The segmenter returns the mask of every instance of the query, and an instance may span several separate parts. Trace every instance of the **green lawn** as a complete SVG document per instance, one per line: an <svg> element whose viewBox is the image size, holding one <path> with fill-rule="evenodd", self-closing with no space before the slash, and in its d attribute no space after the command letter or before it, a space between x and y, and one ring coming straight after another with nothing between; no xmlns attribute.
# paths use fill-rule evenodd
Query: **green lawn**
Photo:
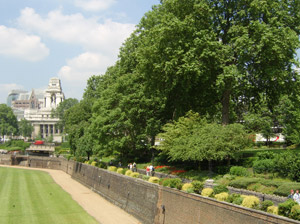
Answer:
<svg viewBox="0 0 300 224"><path fill-rule="evenodd" d="M87 214L71 197L70 195L63 190L60 186L56 184L48 173L41 171L35 171L22 169L8 168L0 167L0 223L11 224L35 224L51 224L67 224L71 223L82 224L86 223L88 224L97 223L95 219Z"/></svg>

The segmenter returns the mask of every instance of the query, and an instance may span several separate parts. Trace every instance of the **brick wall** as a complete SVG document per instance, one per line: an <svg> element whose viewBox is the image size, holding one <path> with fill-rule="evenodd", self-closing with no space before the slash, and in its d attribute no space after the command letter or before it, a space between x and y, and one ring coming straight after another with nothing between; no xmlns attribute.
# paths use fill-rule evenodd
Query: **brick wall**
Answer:
<svg viewBox="0 0 300 224"><path fill-rule="evenodd" d="M259 224L272 223L283 224L300 223L297 221L259 211L246 208L224 202L220 202L213 199L194 194L189 194L178 190L149 183L140 179L132 178L92 166L72 161L68 161L62 158L36 157L28 157L28 166L63 170L69 174L75 179L98 193L105 198L134 216L143 223L148 224L191 224L195 223L204 224Z"/></svg>

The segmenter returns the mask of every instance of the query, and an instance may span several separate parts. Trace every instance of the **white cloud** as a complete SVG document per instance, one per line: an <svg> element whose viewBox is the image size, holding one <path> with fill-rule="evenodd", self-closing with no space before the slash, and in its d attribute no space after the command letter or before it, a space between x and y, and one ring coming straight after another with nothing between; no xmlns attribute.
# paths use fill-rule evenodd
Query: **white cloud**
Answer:
<svg viewBox="0 0 300 224"><path fill-rule="evenodd" d="M37 33L43 37L50 38L56 41L79 46L85 52L67 61L65 66L61 67L58 73L59 77L62 81L63 87L66 97L72 97L81 98L83 91L86 86L87 79L92 75L97 75L102 74L106 71L107 67L113 65L116 60L120 47L127 37L128 38L135 28L135 24L122 24L108 19L101 23L97 18L86 18L80 13L68 15L63 14L61 10L50 11L44 18L38 14L31 8L26 8L21 11L21 14L17 21L18 25L29 32Z"/></svg>
<svg viewBox="0 0 300 224"><path fill-rule="evenodd" d="M86 51L100 52L106 55L117 55L119 48L124 41L132 32L135 28L135 24L124 24L107 20L100 24L96 18L86 18L80 13L76 14L66 15L62 14L61 10L50 11L44 19L31 8L26 8L21 11L21 15L18 19L19 26L29 31L36 32L43 36L49 37L55 40L71 44L79 45Z"/></svg>
<svg viewBox="0 0 300 224"><path fill-rule="evenodd" d="M99 54L87 52L78 56L67 61L67 65L63 66L58 73L58 75L62 82L64 87L66 96L80 98L86 85L88 78L93 75L100 75L105 73L107 67L113 65L114 61L109 57Z"/></svg>
<svg viewBox="0 0 300 224"><path fill-rule="evenodd" d="M29 35L21 31L14 28L9 28L0 24L0 54L6 56L19 58L28 61L38 61L48 56L49 54L49 49L41 41L40 37L33 35Z"/></svg>
<svg viewBox="0 0 300 224"><path fill-rule="evenodd" d="M16 83L12 83L8 84L0 84L0 103L4 103L6 104L7 97L10 91L11 92L13 90L23 89L25 88L21 85L15 84Z"/></svg>
<svg viewBox="0 0 300 224"><path fill-rule="evenodd" d="M76 6L81 8L87 11L99 11L108 9L108 8L116 2L115 0L76 0L75 3Z"/></svg>

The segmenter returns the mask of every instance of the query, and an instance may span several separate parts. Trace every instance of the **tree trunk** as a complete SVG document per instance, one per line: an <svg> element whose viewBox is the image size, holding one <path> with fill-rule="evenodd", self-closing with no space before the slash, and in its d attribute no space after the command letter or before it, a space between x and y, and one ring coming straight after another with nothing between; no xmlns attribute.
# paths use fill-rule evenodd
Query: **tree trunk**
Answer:
<svg viewBox="0 0 300 224"><path fill-rule="evenodd" d="M208 160L209 176L211 176L212 172L212 160Z"/></svg>
<svg viewBox="0 0 300 224"><path fill-rule="evenodd" d="M230 105L230 96L231 92L230 90L226 88L227 89L223 92L222 99L222 124L225 125L229 124Z"/></svg>

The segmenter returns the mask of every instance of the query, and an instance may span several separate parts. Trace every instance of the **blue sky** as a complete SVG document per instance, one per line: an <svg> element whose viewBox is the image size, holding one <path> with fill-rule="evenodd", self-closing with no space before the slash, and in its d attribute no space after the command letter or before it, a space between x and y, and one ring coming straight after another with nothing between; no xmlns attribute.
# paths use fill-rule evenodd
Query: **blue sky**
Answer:
<svg viewBox="0 0 300 224"><path fill-rule="evenodd" d="M46 88L50 78L57 77L61 79L63 91L67 98L81 98L88 78L92 75L99 75L104 73L107 67L113 65L117 59L120 46L135 28L144 14L154 5L159 4L160 0L8 0L0 0L0 103L6 103L6 98L9 92L14 89L22 89L26 90Z"/></svg>

